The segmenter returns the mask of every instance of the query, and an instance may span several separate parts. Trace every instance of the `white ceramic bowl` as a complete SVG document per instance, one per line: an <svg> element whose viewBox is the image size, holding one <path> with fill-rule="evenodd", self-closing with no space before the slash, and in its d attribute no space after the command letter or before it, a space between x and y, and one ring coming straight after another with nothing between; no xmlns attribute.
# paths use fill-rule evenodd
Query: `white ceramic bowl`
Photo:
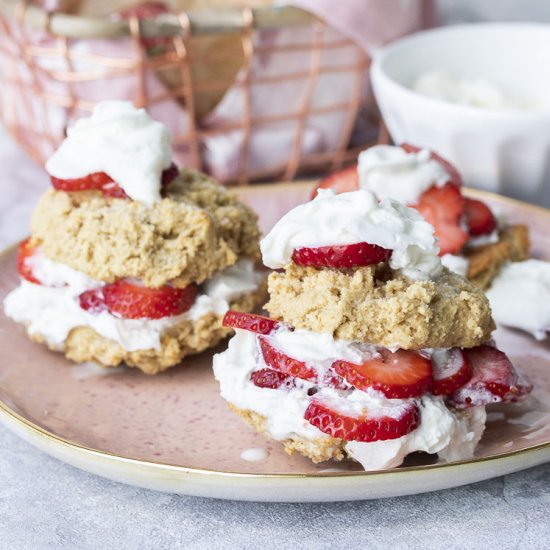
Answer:
<svg viewBox="0 0 550 550"><path fill-rule="evenodd" d="M418 33L392 43L377 52L371 70L372 83L377 100L391 135L396 143L407 142L434 149L455 164L462 174L466 184L536 202L550 204L550 110L498 110L460 105L424 96L410 89L418 75L428 70L443 70L461 78L483 78L492 82L508 96L541 102L545 94L550 100L550 25L489 23L446 27Z"/></svg>

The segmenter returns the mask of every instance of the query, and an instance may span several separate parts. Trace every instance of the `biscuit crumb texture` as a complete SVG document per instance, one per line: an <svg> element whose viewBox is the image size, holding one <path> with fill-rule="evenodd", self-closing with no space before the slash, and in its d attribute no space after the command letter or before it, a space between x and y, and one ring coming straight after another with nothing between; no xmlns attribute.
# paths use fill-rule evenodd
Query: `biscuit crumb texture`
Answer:
<svg viewBox="0 0 550 550"><path fill-rule="evenodd" d="M140 202L109 198L96 191L71 193L50 189L41 198L33 214L31 223L33 244L40 246L48 257L83 272L93 279L109 282L125 277L134 277L143 281L146 286L157 287L169 282L183 288L192 282L200 283L244 257L259 260L257 216L249 207L239 202L235 194L228 191L206 175L184 168L178 177L166 189L166 197L149 207Z"/></svg>
<svg viewBox="0 0 550 550"><path fill-rule="evenodd" d="M118 343L99 334L89 327L77 327L70 332L64 344L63 352L68 359L78 363L93 361L105 367L115 367L123 364L137 368L147 374L154 375L180 363L184 357L199 353L214 346L233 333L232 329L222 327L223 316L211 312L195 320L185 320L162 333L160 348L147 350L127 351ZM252 311L264 301L266 293L265 285L257 291L244 295L231 303L230 308L239 311ZM39 333L28 334L30 339L39 343L47 343ZM55 352L60 350L52 348Z"/></svg>
<svg viewBox="0 0 550 550"><path fill-rule="evenodd" d="M346 458L344 447L346 442L344 440L333 438L329 436L316 438L311 440L296 435L291 439L287 439L280 442L283 446L286 453L292 455L296 452L310 459L315 463L331 460L341 460ZM228 404L230 409L242 418L260 433L269 439L273 439L266 428L266 418L256 412L239 408L230 403Z"/></svg>
<svg viewBox="0 0 550 550"><path fill-rule="evenodd" d="M468 279L477 286L485 290L490 286L493 280L498 274L503 264L509 261L523 261L529 258L529 253L530 245L528 228L524 225L512 225L506 227L499 232L499 240L495 243L488 244L478 247L467 249L464 254L469 261L469 267L467 275Z"/></svg>
<svg viewBox="0 0 550 550"><path fill-rule="evenodd" d="M487 341L495 327L488 300L480 289L446 269L437 280L415 280L393 275L386 265L369 266L351 270L321 269L298 266L292 262L284 273L271 273L268 280L270 300L265 307L274 318L283 320L297 328L329 334L336 338L404 349L416 349L440 347L474 347Z"/></svg>

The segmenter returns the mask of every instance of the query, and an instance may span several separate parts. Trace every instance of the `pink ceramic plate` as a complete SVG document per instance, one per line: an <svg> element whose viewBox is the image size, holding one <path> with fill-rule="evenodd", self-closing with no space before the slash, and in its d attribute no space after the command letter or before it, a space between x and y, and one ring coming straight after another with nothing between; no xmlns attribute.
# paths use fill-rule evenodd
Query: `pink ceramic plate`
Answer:
<svg viewBox="0 0 550 550"><path fill-rule="evenodd" d="M20 328L0 314L0 420L27 440L60 459L86 470L120 481L156 489L186 494L248 500L294 501L348 500L400 495L452 487L508 473L550 460L550 346L519 332L501 329L496 334L497 342L530 377L536 388L530 399L520 406L497 406L491 409L486 432L473 460L454 464L437 464L432 457L413 456L404 467L395 470L365 473L352 463L327 463L316 465L299 456L288 457L275 442L267 441L230 412L220 397L211 371L212 353L204 353L161 375L148 377L131 368L103 369L92 364L76 365L28 340ZM242 198L259 212L263 231L267 230L284 212L308 197L311 184L255 186L241 191ZM529 223L535 256L550 259L550 211L483 193L483 198L508 215L511 222ZM15 249L0 256L0 299L19 282L15 266ZM243 460L240 453L251 448L265 449L268 457L257 461Z"/></svg>

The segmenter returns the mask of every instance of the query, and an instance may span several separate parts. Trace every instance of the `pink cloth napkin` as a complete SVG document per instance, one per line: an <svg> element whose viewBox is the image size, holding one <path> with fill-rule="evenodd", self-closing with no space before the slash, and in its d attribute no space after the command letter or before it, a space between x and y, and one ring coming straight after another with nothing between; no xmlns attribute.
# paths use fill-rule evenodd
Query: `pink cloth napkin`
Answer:
<svg viewBox="0 0 550 550"><path fill-rule="evenodd" d="M434 0L340 0L336 2L332 0L287 0L283 3L298 7L315 14L335 29L353 40L368 53L372 53L373 49L399 37L421 29L437 25L437 18Z"/></svg>

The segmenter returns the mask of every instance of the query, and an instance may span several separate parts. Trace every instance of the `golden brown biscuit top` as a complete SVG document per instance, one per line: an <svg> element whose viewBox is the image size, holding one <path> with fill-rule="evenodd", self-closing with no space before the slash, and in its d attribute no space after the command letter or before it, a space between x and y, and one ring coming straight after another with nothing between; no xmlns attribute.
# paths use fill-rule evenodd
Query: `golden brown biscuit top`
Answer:
<svg viewBox="0 0 550 550"><path fill-rule="evenodd" d="M495 327L491 314L489 302L481 290L459 276L444 269L442 275L435 280L412 280L400 275L395 275L384 263L352 270L319 269L291 264L284 273L272 273L269 277L270 300L265 307L274 318L281 319L298 328L331 334L336 338L405 349L417 349L439 347L473 347L487 341Z"/></svg>
<svg viewBox="0 0 550 550"><path fill-rule="evenodd" d="M33 242L51 259L68 265L92 278L107 282L126 277L136 277L152 288L170 282L182 288L192 282L199 283L236 262L239 257L259 259L257 216L250 208L239 202L235 194L229 192L207 176L185 168L178 177L165 189L165 198L150 207L140 202L109 198L96 191L67 193L50 189L41 198L33 214L31 224Z"/></svg>

